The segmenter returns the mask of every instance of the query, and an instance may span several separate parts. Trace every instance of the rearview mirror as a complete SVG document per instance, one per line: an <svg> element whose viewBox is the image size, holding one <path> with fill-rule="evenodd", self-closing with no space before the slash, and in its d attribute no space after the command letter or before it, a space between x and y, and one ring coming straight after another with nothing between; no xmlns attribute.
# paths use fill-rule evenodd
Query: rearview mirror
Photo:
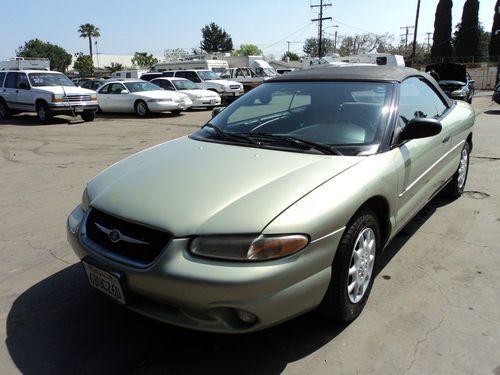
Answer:
<svg viewBox="0 0 500 375"><path fill-rule="evenodd" d="M218 108L214 108L212 112L212 118L213 118L219 114L219 113L223 111L224 107L216 107Z"/></svg>
<svg viewBox="0 0 500 375"><path fill-rule="evenodd" d="M401 142L407 140L423 138L431 137L440 133L443 128L439 120L421 117L417 117L410 120L402 130L399 136L399 141Z"/></svg>
<svg viewBox="0 0 500 375"><path fill-rule="evenodd" d="M121 90L120 94L129 94L129 90L124 89L122 90Z"/></svg>

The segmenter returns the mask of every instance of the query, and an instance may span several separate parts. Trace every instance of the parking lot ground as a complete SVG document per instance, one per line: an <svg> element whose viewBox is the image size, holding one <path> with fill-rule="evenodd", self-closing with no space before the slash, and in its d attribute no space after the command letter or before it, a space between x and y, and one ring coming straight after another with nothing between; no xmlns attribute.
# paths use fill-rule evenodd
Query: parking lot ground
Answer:
<svg viewBox="0 0 500 375"><path fill-rule="evenodd" d="M460 199L450 202L438 197L429 203L389 245L381 259L381 267L364 313L350 325L338 325L313 312L263 332L237 336L209 334L186 330L149 320L126 310L89 288L77 258L66 241L65 218L80 200L85 183L102 169L127 156L156 144L191 133L210 118L209 111L190 111L179 116L161 115L148 119L116 115L99 116L91 123L69 125L67 117L61 117L53 125L39 125L31 114L0 121L0 336L0 374L279 374L500 374L500 172L500 106L491 102L491 92L479 92L474 99L477 118L470 172L465 193Z"/></svg>

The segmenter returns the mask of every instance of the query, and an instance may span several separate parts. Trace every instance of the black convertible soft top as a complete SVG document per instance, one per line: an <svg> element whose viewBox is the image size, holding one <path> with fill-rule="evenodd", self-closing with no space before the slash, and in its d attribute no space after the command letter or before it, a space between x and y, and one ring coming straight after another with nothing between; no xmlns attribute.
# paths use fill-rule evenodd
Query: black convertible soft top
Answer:
<svg viewBox="0 0 500 375"><path fill-rule="evenodd" d="M412 68L404 67L383 66L369 65L325 65L311 68L293 71L287 74L275 77L264 82L264 83L281 82L320 81L367 81L390 82L401 82L409 77L418 76L425 78L428 83L432 85L445 101L451 106L453 102L446 96L435 80L431 78L428 74Z"/></svg>

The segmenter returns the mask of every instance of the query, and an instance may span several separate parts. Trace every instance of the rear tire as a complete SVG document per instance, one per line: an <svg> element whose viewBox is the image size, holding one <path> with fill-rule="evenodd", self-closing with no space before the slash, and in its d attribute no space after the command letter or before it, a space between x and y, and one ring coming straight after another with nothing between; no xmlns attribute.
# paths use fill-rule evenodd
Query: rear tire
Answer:
<svg viewBox="0 0 500 375"><path fill-rule="evenodd" d="M46 102L38 102L36 105L36 109L38 120L42 123L47 124L52 122L53 120L53 114L50 110Z"/></svg>
<svg viewBox="0 0 500 375"><path fill-rule="evenodd" d="M141 118L149 117L151 113L146 103L142 100L138 100L135 104L134 108L137 115Z"/></svg>
<svg viewBox="0 0 500 375"><path fill-rule="evenodd" d="M4 99L0 99L0 119L6 119L11 117L12 113L12 112L7 105Z"/></svg>
<svg viewBox="0 0 500 375"><path fill-rule="evenodd" d="M340 322L350 322L359 316L367 301L375 278L377 261L381 246L380 231L377 217L371 210L365 209L358 212L348 224L337 249L332 266L332 274L330 284L319 310L333 319Z"/></svg>
<svg viewBox="0 0 500 375"><path fill-rule="evenodd" d="M94 120L95 118L95 112L93 111L86 111L81 114L82 119L86 122L90 122Z"/></svg>
<svg viewBox="0 0 500 375"><path fill-rule="evenodd" d="M470 156L470 144L466 141L460 155L460 159L459 166L457 170L450 181L449 181L444 190L445 193L449 198L456 199L460 197L464 191L466 182L468 175L469 164Z"/></svg>

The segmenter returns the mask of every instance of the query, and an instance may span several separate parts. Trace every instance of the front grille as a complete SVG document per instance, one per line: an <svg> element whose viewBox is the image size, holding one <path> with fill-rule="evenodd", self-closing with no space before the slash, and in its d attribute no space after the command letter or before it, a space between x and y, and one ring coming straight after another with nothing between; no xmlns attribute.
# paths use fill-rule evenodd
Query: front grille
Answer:
<svg viewBox="0 0 500 375"><path fill-rule="evenodd" d="M234 90L239 90L240 88L240 86L238 85L230 85L230 88Z"/></svg>
<svg viewBox="0 0 500 375"><path fill-rule="evenodd" d="M172 237L169 233L154 229L117 218L96 209L92 209L87 219L86 228L88 237L111 252L140 263L144 265L152 263L160 254L167 245Z"/></svg>
<svg viewBox="0 0 500 375"><path fill-rule="evenodd" d="M90 101L90 95L65 95L63 99L64 102L75 102Z"/></svg>

